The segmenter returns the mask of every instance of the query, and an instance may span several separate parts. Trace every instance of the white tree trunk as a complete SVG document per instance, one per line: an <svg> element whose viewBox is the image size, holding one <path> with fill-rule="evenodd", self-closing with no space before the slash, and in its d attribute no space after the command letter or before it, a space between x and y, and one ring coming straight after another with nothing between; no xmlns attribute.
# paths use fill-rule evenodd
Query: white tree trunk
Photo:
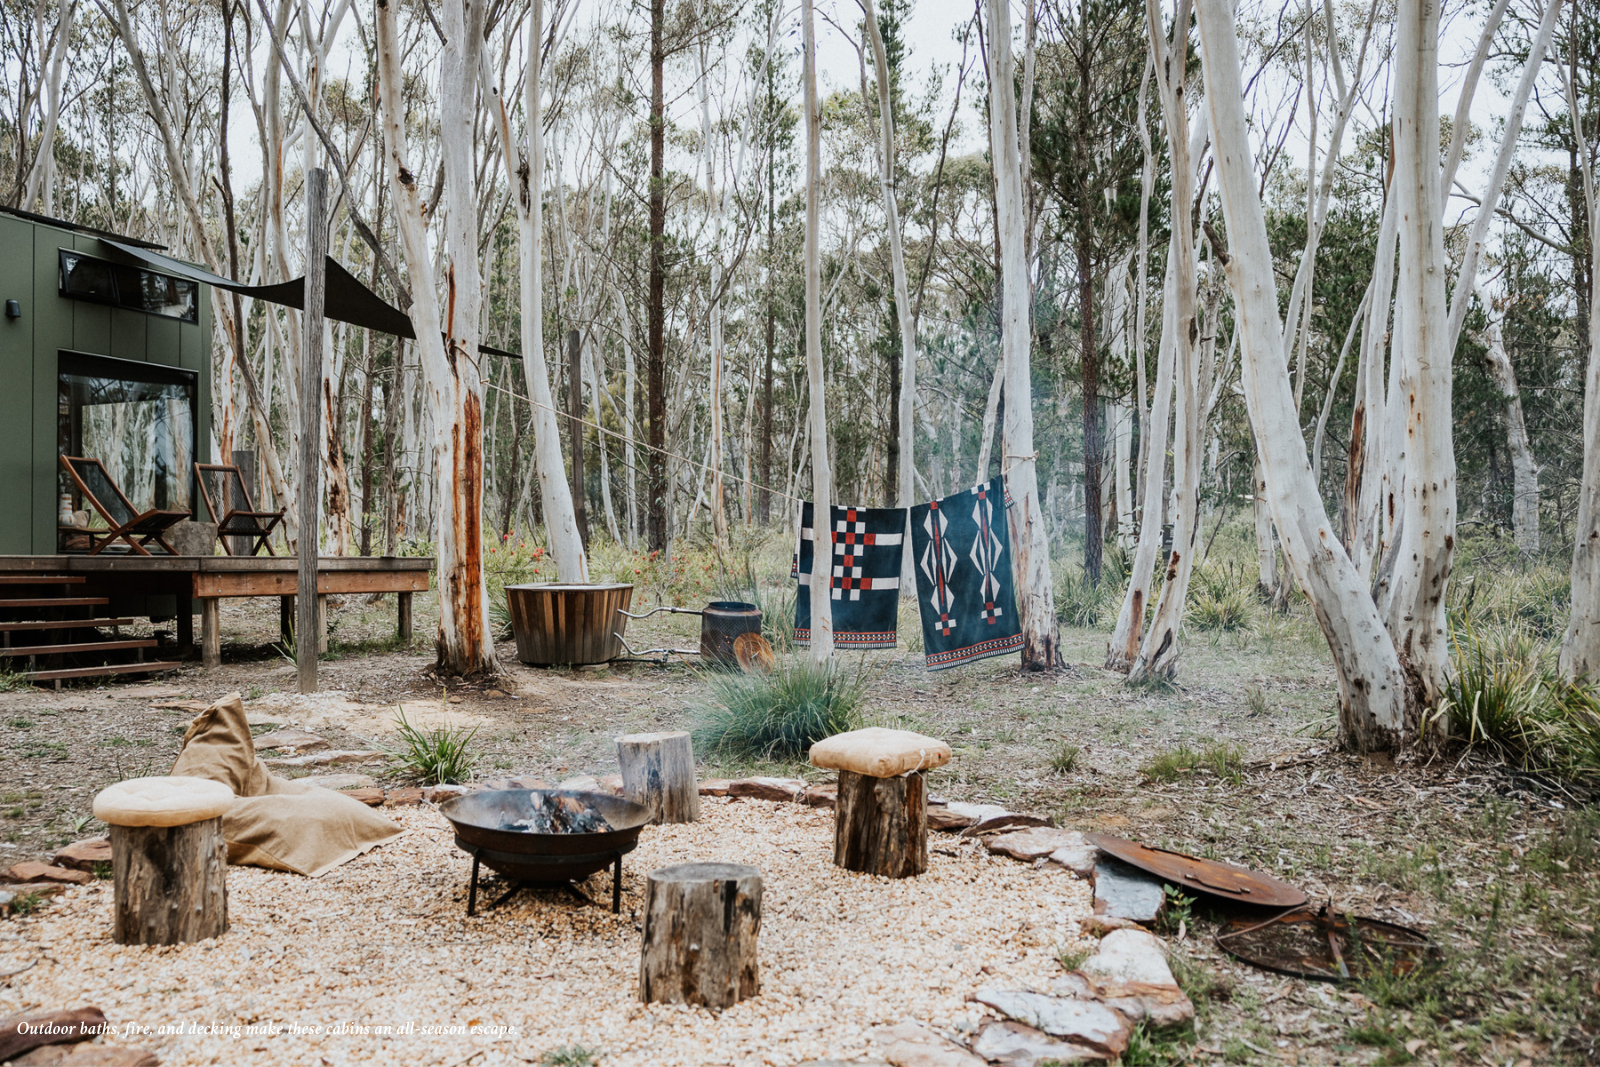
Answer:
<svg viewBox="0 0 1600 1067"><path fill-rule="evenodd" d="M1191 139L1184 82L1188 53L1187 19L1180 4L1181 27L1170 42L1163 39L1164 28L1158 3L1147 3L1148 27L1156 52L1155 73L1171 158L1172 237L1169 255L1175 264L1173 335L1175 388L1173 518L1173 538L1155 614L1129 671L1129 681L1175 678L1179 652L1179 635L1199 525L1199 486L1204 424L1201 388L1203 369L1197 364L1195 342L1200 332L1197 317L1197 265L1193 231L1189 222L1195 183L1194 168L1205 145L1205 122L1197 122ZM1208 322L1205 328L1215 330L1215 322Z"/></svg>
<svg viewBox="0 0 1600 1067"><path fill-rule="evenodd" d="M1141 426L1141 454L1146 458L1139 483L1142 497L1139 536L1118 618L1109 642L1105 668L1128 672L1138 655L1160 546L1169 424L1171 420L1174 379L1177 258L1169 248L1163 291L1163 316L1151 410Z"/></svg>
<svg viewBox="0 0 1600 1067"><path fill-rule="evenodd" d="M1563 677L1570 681L1600 679L1600 286L1592 286L1589 316L1588 357L1585 382L1583 436L1583 467L1575 528L1571 583L1572 612L1561 649L1559 663ZM1565 79L1569 119L1577 142L1585 209L1590 233L1591 278L1600 270L1600 242L1592 239L1600 222L1600 200L1597 196L1587 140L1583 131L1572 78Z"/></svg>
<svg viewBox="0 0 1600 1067"><path fill-rule="evenodd" d="M1531 449L1525 423L1515 371L1503 342L1501 311L1486 299L1490 312L1484 338L1492 375L1504 400L1506 428L1513 473L1513 527L1515 544L1524 555L1531 557L1538 553L1540 545L1538 468Z"/></svg>
<svg viewBox="0 0 1600 1067"><path fill-rule="evenodd" d="M1364 580L1370 585L1381 545L1386 501L1388 449L1388 401L1386 370L1398 224L1397 202L1391 194L1382 213L1376 250L1372 289L1362 333L1357 402L1353 412L1351 465L1355 484L1347 484L1347 502L1354 499L1355 511L1349 526L1351 530L1350 554Z"/></svg>
<svg viewBox="0 0 1600 1067"><path fill-rule="evenodd" d="M1033 432L1031 377L1031 283L1026 260L1026 215L1014 85L1008 0L985 0L992 96L989 111L991 157L995 168L1002 292L1002 357L1005 368L1005 409L1002 466L1013 503L1009 516L1019 617L1023 638L1021 659L1024 670L1050 670L1062 664L1054 602L1048 540L1037 481L1037 466Z"/></svg>
<svg viewBox="0 0 1600 1067"><path fill-rule="evenodd" d="M821 339L821 249L820 245L821 117L817 85L815 28L812 0L801 0L803 47L803 81L806 145L806 208L804 242L805 297L805 350L809 391L814 523L812 572L809 579L811 618L810 654L815 663L828 663L833 651L833 638L830 583L833 552L833 530L831 520L831 484L823 357Z"/></svg>
<svg viewBox="0 0 1600 1067"><path fill-rule="evenodd" d="M865 23L874 58L880 122L880 180L891 258L892 282L901 342L900 389L899 406L898 507L910 508L915 500L914 426L915 414L917 353L916 323L910 297L895 187L894 171L896 142L889 69L885 47L872 0L864 0ZM915 575L911 539L908 535L904 540L902 558L901 596L915 596Z"/></svg>
<svg viewBox="0 0 1600 1067"><path fill-rule="evenodd" d="M51 216L54 212L54 168L53 145L59 123L62 101L61 84L76 11L76 0L59 0L58 18L44 94L45 115L26 182L21 207L32 210L36 202L41 213Z"/></svg>
<svg viewBox="0 0 1600 1067"><path fill-rule="evenodd" d="M1403 437L1390 442L1391 449L1404 439L1404 485L1400 496L1399 537L1387 582L1380 589L1380 601L1393 642L1407 668L1416 702L1431 707L1441 698L1450 670L1445 601L1452 562L1456 519L1456 474L1453 448L1451 384L1453 341L1449 334L1438 149L1439 139L1437 66L1438 6L1418 4L1399 7L1393 113L1395 146L1394 191L1399 219L1400 251L1396 352L1403 354L1398 393L1391 393L1391 407L1403 401Z"/></svg>
<svg viewBox="0 0 1600 1067"><path fill-rule="evenodd" d="M379 95L385 134L386 162L413 301L412 314L424 382L424 401L432 422L432 444L437 496L437 537L440 620L436 644L439 670L456 674L498 670L489 629L482 556L482 384L478 374L478 329L481 286L478 273L475 190L471 144L482 33L482 12L468 0L445 0L442 20L447 40L441 59L440 127L446 180L445 289L449 317L441 317L417 178L409 166L396 14L392 0L377 0L375 24L379 67Z"/></svg>
<svg viewBox="0 0 1600 1067"><path fill-rule="evenodd" d="M1311 602L1332 652L1339 680L1341 741L1361 751L1397 748L1406 729L1406 689L1398 658L1361 577L1339 543L1311 476L1287 370L1272 260L1244 114L1244 91L1232 5L1228 0L1200 0L1197 6L1207 107L1210 117L1218 179L1231 256L1225 265L1234 297L1242 347L1241 367L1245 396L1264 471L1265 489L1289 565Z"/></svg>
<svg viewBox="0 0 1600 1067"><path fill-rule="evenodd" d="M524 76L524 163L516 168L520 265L521 326L524 374L532 409L535 460L541 491L542 511L559 581L570 583L588 582L587 558L577 523L573 496L561 450L559 429L544 349L542 285L542 192L544 161L542 93L543 0L531 0L527 39L527 69ZM510 144L508 132L505 140L509 171Z"/></svg>

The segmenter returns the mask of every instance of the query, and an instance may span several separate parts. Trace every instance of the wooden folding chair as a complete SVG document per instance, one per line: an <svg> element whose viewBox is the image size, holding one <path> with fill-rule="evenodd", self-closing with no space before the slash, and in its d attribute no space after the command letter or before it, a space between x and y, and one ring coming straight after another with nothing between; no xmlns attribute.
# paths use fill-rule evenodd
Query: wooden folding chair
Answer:
<svg viewBox="0 0 1600 1067"><path fill-rule="evenodd" d="M178 553L163 535L172 525L190 518L189 511L151 509L141 512L137 510L107 473L99 460L79 457L61 456L60 462L82 495L110 526L107 531L89 530L92 556L119 539L127 542L133 552L142 555L152 555L144 546L153 540L173 556Z"/></svg>
<svg viewBox="0 0 1600 1067"><path fill-rule="evenodd" d="M229 539L235 536L255 539L247 555L254 556L263 546L270 555L275 555L268 538L282 520L285 511L268 512L256 511L237 465L205 464L195 462L194 467L205 506L212 522L216 523L218 535L225 553L234 555ZM243 508L228 507L219 519L218 502L211 495L214 487L222 504L243 502Z"/></svg>

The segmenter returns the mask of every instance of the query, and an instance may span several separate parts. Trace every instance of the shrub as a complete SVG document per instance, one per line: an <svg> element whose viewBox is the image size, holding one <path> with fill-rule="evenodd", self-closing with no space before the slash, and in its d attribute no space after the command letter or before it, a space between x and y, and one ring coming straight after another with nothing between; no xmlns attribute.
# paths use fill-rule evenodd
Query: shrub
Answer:
<svg viewBox="0 0 1600 1067"><path fill-rule="evenodd" d="M464 783L471 780L477 759L470 746L478 730L476 726L469 731L463 727L444 726L423 728L411 725L402 710L395 719L396 731L402 745L402 750L387 752L396 768L408 776L425 785Z"/></svg>
<svg viewBox="0 0 1600 1067"><path fill-rule="evenodd" d="M1248 633L1254 630L1254 613L1251 596L1243 590L1231 589L1218 596L1206 591L1191 591L1188 613L1189 620L1197 629L1217 632Z"/></svg>
<svg viewBox="0 0 1600 1067"><path fill-rule="evenodd" d="M1454 739L1488 748L1528 769L1546 769L1572 774L1600 771L1600 694L1586 684L1571 685L1559 676L1554 650L1539 639L1529 624L1514 622L1502 628L1480 631L1469 625L1454 637L1453 673L1443 698L1433 714L1433 723L1443 725Z"/></svg>
<svg viewBox="0 0 1600 1067"><path fill-rule="evenodd" d="M1070 565L1058 565L1055 577L1055 600L1058 619L1061 624L1076 628L1091 628L1113 622L1118 608L1119 583L1113 582L1104 572L1098 585L1091 583L1081 567Z"/></svg>
<svg viewBox="0 0 1600 1067"><path fill-rule="evenodd" d="M815 741L860 727L862 720L861 710L869 681L863 665L853 672L832 662L819 665L804 656L788 659L768 675L706 672L704 676L710 690L709 699L695 709L694 744L700 753L758 760L795 758L804 755Z"/></svg>

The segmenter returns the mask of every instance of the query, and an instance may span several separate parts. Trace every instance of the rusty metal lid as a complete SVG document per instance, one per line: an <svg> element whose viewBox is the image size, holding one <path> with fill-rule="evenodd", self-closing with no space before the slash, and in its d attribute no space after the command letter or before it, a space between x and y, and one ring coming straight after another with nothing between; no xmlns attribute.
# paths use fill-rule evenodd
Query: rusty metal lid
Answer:
<svg viewBox="0 0 1600 1067"><path fill-rule="evenodd" d="M1216 944L1231 955L1247 963L1282 974L1323 981L1352 981L1377 971L1404 977L1431 962L1437 955L1437 947L1420 931L1374 918L1334 913L1325 905L1315 912L1303 907L1261 922L1250 919L1235 919L1217 933Z"/></svg>
<svg viewBox="0 0 1600 1067"><path fill-rule="evenodd" d="M1122 861L1165 881L1214 898L1266 907L1291 908L1304 905L1308 899L1300 889L1266 874L1223 862L1203 859L1175 851L1153 848L1128 840L1098 833L1086 833L1084 840Z"/></svg>

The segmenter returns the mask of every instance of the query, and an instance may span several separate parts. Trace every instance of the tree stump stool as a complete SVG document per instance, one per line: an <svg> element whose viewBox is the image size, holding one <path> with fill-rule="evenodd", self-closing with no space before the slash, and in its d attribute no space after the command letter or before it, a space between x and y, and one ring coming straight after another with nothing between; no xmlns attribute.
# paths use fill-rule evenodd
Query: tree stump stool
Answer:
<svg viewBox="0 0 1600 1067"><path fill-rule="evenodd" d="M759 993L758 942L763 884L758 868L739 864L702 863L677 865L653 871L648 875L642 940L639 995L642 1001L692 1004L720 1010Z"/></svg>
<svg viewBox="0 0 1600 1067"><path fill-rule="evenodd" d="M652 813L652 821L659 823L684 823L697 821L700 815L700 804L691 739L689 733L680 731L629 735L615 738L626 800L645 805Z"/></svg>
<svg viewBox="0 0 1600 1067"><path fill-rule="evenodd" d="M814 744L809 755L813 766L839 771L836 805L834 863L844 869L894 878L912 877L924 872L928 867L926 771L946 764L952 756L947 743L918 733L873 727L836 735Z"/></svg>
<svg viewBox="0 0 1600 1067"><path fill-rule="evenodd" d="M235 799L231 788L221 783L193 777L153 777L128 780L109 787L95 797L93 814L110 827L114 887L114 941L119 944L180 944L220 936L228 928L226 887L227 847L221 819Z"/></svg>

